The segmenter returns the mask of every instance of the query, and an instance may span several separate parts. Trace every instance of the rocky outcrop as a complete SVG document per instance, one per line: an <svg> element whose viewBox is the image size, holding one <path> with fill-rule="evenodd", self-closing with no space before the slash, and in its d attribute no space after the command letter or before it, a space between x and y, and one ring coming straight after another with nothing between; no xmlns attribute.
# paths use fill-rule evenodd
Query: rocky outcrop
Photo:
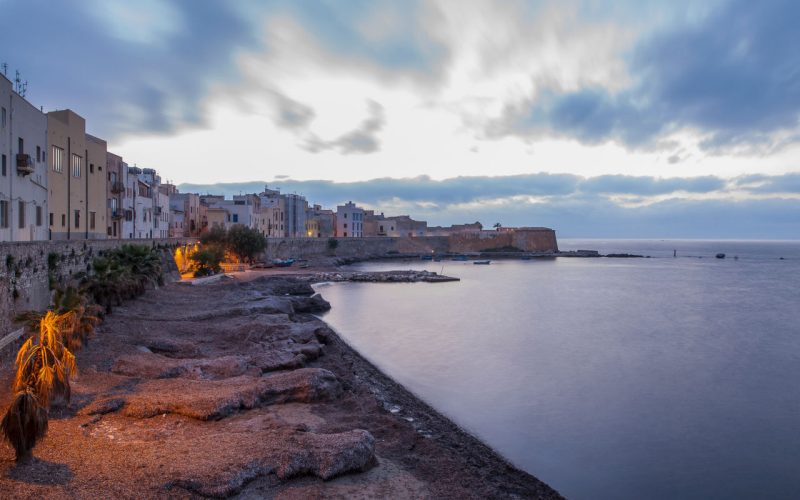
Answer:
<svg viewBox="0 0 800 500"><path fill-rule="evenodd" d="M266 377L241 376L222 380L205 381L181 379L160 379L146 381L139 385L136 393L126 398L123 415L135 418L147 418L163 414L173 413L201 420L214 420L224 418L241 409L248 409L266 405L293 402L302 402L306 403L331 400L341 396L342 388L336 376L327 370L316 368L305 368Z"/></svg>

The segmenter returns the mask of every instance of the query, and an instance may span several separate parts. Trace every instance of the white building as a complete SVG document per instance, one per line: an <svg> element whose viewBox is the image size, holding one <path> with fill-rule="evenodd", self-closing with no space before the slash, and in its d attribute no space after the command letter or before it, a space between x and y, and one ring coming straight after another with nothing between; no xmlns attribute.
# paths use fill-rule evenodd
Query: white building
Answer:
<svg viewBox="0 0 800 500"><path fill-rule="evenodd" d="M337 206L336 217L336 237L363 237L363 232L364 210L356 205L349 200L345 205Z"/></svg>
<svg viewBox="0 0 800 500"><path fill-rule="evenodd" d="M0 241L21 241L44 240L49 239L49 226L45 218L48 213L48 190L46 157L47 141L47 116L14 91L13 83L0 73Z"/></svg>

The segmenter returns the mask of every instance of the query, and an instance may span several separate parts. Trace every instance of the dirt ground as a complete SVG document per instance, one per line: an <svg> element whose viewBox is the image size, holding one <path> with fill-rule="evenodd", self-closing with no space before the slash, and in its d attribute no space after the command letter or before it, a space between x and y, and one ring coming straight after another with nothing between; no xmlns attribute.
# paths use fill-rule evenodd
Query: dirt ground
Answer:
<svg viewBox="0 0 800 500"><path fill-rule="evenodd" d="M200 286L173 283L113 310L89 344L78 353L79 376L73 382L71 403L52 407L48 436L35 449L33 462L16 465L10 445L0 444L0 496L7 498L157 498L232 497L251 498L561 498L557 492L535 478L510 466L503 459L374 368L312 314L324 307L306 281L294 278L307 270L247 272ZM9 405L11 366L0 372L0 410Z"/></svg>

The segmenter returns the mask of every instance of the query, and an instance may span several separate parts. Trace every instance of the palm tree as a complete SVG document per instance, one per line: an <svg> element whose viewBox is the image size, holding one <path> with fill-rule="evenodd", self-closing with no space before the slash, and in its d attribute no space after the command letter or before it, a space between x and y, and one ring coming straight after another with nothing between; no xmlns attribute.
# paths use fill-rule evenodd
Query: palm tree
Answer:
<svg viewBox="0 0 800 500"><path fill-rule="evenodd" d="M44 437L47 431L47 409L54 394L59 393L68 401L70 394L70 379L77 371L74 355L63 343L64 329L69 328L74 320L74 313L58 314L49 310L40 320L38 338L30 337L19 350L16 359L16 372L13 385L14 399L0 422L0 430L14 448L18 462L30 458L32 449L38 441Z"/></svg>

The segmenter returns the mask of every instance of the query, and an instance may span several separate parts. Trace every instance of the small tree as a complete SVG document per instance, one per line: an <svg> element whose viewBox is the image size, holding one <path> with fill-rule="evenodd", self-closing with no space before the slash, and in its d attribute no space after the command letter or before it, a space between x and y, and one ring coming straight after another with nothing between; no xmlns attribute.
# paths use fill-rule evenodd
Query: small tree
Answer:
<svg viewBox="0 0 800 500"><path fill-rule="evenodd" d="M194 272L195 277L211 275L221 271L220 263L223 261L225 254L224 248L216 244L207 245L190 255L189 259L194 262L196 268Z"/></svg>
<svg viewBox="0 0 800 500"><path fill-rule="evenodd" d="M223 246L227 245L228 239L228 233L224 227L218 226L213 226L209 231L205 233L200 237L200 241L203 245L216 244Z"/></svg>
<svg viewBox="0 0 800 500"><path fill-rule="evenodd" d="M256 230L246 226L240 225L235 225L228 231L227 238L227 247L230 252L237 256L241 261L252 262L256 256L265 250L267 242L263 234Z"/></svg>

